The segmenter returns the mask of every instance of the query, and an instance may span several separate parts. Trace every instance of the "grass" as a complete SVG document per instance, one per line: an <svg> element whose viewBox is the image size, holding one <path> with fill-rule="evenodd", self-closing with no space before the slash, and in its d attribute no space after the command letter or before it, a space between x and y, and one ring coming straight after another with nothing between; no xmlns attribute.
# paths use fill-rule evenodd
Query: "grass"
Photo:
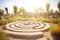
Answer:
<svg viewBox="0 0 60 40"><path fill-rule="evenodd" d="M56 17L58 18L48 18L40 17L36 19L39 21L40 21L52 23L58 23L59 22L60 24L60 18Z"/></svg>
<svg viewBox="0 0 60 40"><path fill-rule="evenodd" d="M20 16L16 16L12 17L8 16L4 16L5 20L0 20L0 25L4 25L11 22L20 21L34 21L36 20L32 17L25 17L25 18ZM60 18L56 17L58 18L46 18L41 16L41 17L36 18L38 22L39 21L40 21L52 23L60 23Z"/></svg>
<svg viewBox="0 0 60 40"><path fill-rule="evenodd" d="M0 40L9 40L8 36L9 35L1 31L0 34Z"/></svg>

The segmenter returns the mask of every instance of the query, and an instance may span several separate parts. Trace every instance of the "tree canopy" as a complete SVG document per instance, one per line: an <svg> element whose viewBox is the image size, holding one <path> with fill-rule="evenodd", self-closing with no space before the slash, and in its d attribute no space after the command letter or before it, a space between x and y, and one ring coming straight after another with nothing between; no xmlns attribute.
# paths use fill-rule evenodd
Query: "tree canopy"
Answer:
<svg viewBox="0 0 60 40"><path fill-rule="evenodd" d="M46 11L49 12L50 4L48 3L46 3Z"/></svg>
<svg viewBox="0 0 60 40"><path fill-rule="evenodd" d="M58 4L58 9L60 13L60 1Z"/></svg>
<svg viewBox="0 0 60 40"><path fill-rule="evenodd" d="M16 6L12 7L14 8L14 12L16 15L18 8L17 6Z"/></svg>

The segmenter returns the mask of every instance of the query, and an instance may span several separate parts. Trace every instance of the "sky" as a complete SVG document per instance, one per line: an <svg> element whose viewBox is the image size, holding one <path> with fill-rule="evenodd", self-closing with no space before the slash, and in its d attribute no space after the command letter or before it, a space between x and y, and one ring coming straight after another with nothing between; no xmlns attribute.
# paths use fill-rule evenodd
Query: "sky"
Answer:
<svg viewBox="0 0 60 40"><path fill-rule="evenodd" d="M6 6L8 8L10 13L14 12L13 11L13 7L15 4L18 8L19 10L22 6L23 7L29 12L30 10L30 12L34 12L34 9L37 8L41 7L41 8L45 10L45 6L47 2L48 3L50 4L50 9L57 10L57 4L60 0L0 0L0 9L3 9L3 11Z"/></svg>

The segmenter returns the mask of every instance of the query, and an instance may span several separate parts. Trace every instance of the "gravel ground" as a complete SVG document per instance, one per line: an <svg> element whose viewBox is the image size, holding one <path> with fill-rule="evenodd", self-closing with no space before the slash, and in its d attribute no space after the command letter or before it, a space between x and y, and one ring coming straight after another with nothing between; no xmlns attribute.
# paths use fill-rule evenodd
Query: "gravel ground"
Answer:
<svg viewBox="0 0 60 40"><path fill-rule="evenodd" d="M47 40L47 38L45 36L44 38L34 39L22 39L10 38L10 40Z"/></svg>
<svg viewBox="0 0 60 40"><path fill-rule="evenodd" d="M11 40L54 40L52 36L50 31L46 31L48 32L44 32L44 34L43 38L35 39L18 39L10 37Z"/></svg>

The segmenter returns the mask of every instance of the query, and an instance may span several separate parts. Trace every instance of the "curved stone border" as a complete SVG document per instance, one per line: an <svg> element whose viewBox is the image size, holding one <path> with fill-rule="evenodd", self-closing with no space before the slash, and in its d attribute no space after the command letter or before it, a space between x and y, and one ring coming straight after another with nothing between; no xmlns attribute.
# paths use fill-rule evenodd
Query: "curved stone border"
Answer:
<svg viewBox="0 0 60 40"><path fill-rule="evenodd" d="M28 36L33 37L31 36L36 36L41 35L39 36L43 35L43 32L41 32L46 30L51 26L47 23L46 23L38 21L34 22L36 21L16 21L18 22L13 22L6 25L6 29L8 30L4 30L4 32L15 35L23 36L27 36L28 38Z"/></svg>

